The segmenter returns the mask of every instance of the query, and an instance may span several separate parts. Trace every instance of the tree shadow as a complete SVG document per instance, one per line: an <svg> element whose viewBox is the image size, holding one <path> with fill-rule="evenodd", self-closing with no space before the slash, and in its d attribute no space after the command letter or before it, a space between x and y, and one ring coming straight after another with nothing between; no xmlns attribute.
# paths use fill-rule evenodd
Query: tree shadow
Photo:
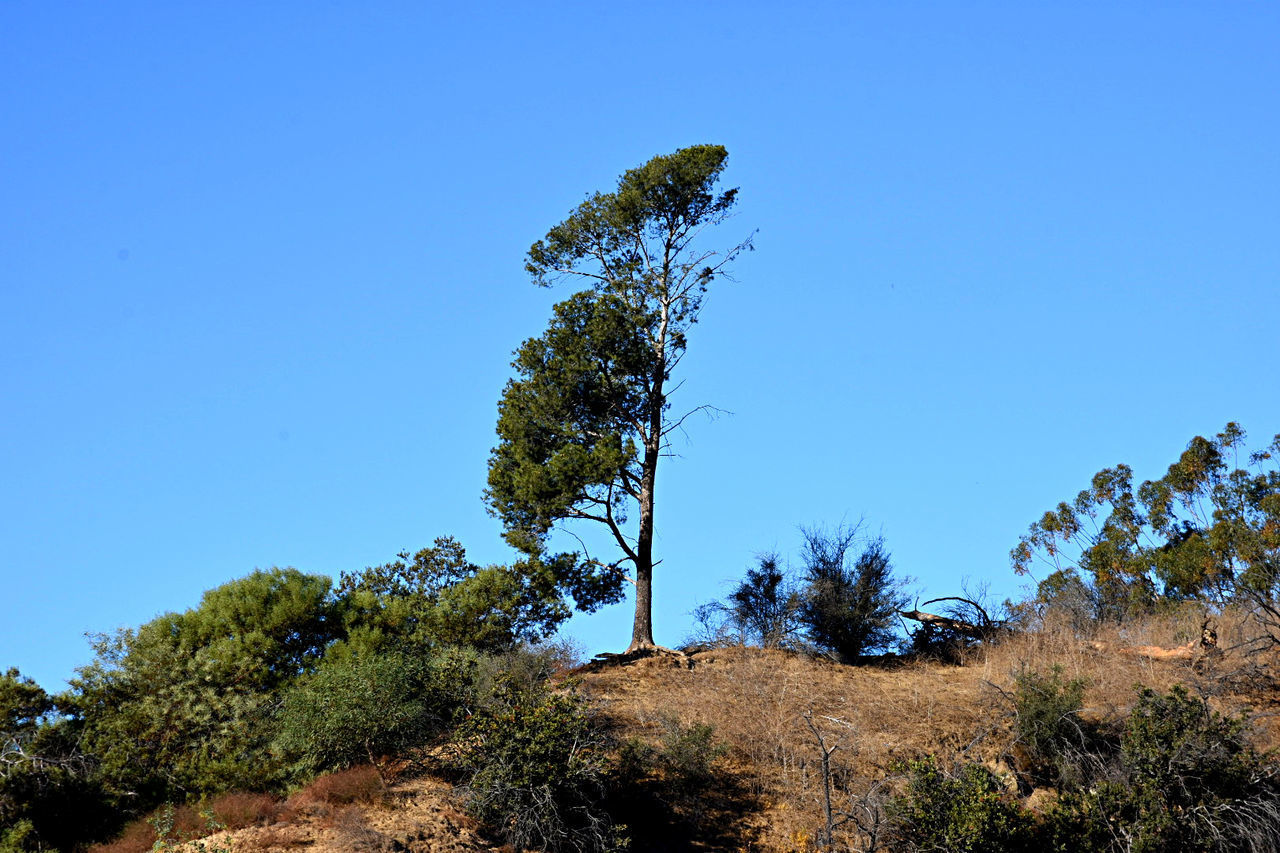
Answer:
<svg viewBox="0 0 1280 853"><path fill-rule="evenodd" d="M659 851L752 849L757 831L749 818L762 810L762 802L739 775L726 766L724 761L715 761L701 772L690 772L661 757L651 748L631 740L624 745L607 803L608 811L616 824L625 824L633 853L655 853Z"/></svg>

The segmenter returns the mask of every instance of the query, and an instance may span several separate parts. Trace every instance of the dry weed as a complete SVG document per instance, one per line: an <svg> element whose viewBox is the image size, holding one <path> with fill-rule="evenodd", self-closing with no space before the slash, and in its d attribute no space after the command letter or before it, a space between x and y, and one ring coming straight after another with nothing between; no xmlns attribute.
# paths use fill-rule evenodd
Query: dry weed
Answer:
<svg viewBox="0 0 1280 853"><path fill-rule="evenodd" d="M342 805L354 803L376 804L381 802L386 792L386 787L377 769L369 765L363 765L318 777L310 784L295 796L298 801L308 801L333 805Z"/></svg>
<svg viewBox="0 0 1280 853"><path fill-rule="evenodd" d="M949 752L979 743L989 728L989 716L982 706L982 683L976 669L932 664L885 667L852 667L775 650L721 648L694 654L694 669L677 668L658 659L587 674L585 685L628 729L627 734L657 743L663 720L674 717L686 724L703 723L714 726L717 738L731 746L729 769L739 775L763 805L762 814L742 818L755 823L757 841L769 849L784 849L798 837L811 836L822 820L821 753L803 719L807 712L841 748L832 757L833 777L840 797L863 797L875 782L884 777L895 760L928 752Z"/></svg>
<svg viewBox="0 0 1280 853"><path fill-rule="evenodd" d="M147 853L152 850L156 837L154 828L143 819L138 819L127 824L120 836L112 842L94 845L89 848L89 853Z"/></svg>
<svg viewBox="0 0 1280 853"><path fill-rule="evenodd" d="M334 830L334 842L340 849L350 851L368 851L372 853L396 850L395 840L373 828L360 808L351 804L338 810L332 817L332 826Z"/></svg>
<svg viewBox="0 0 1280 853"><path fill-rule="evenodd" d="M208 809L217 823L223 828L232 830L274 822L281 814L283 805L279 798L267 794L236 791L220 795L209 801Z"/></svg>

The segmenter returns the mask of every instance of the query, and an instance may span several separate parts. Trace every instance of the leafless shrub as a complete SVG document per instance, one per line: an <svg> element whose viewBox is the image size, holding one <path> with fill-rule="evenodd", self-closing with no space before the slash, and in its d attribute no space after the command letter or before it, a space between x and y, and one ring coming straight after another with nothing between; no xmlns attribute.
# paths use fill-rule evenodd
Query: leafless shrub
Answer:
<svg viewBox="0 0 1280 853"><path fill-rule="evenodd" d="M842 747L840 740L824 733L816 723L812 712L807 712L801 717L815 740L820 756L823 822L815 837L817 849L825 853L834 853L842 849L859 853L876 853L881 850L888 823L885 807L888 800L889 783L883 779L872 782L858 795L847 785L840 785L831 759ZM831 722L846 726L843 721L825 718Z"/></svg>

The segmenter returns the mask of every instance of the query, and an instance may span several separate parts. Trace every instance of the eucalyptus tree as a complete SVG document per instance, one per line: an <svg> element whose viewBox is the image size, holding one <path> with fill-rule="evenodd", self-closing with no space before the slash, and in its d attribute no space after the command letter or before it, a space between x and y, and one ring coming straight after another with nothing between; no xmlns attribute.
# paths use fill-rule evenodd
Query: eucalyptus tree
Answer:
<svg viewBox="0 0 1280 853"><path fill-rule="evenodd" d="M1037 563L1051 571L1039 585L1039 597L1045 601L1073 600L1092 606L1096 617L1117 617L1160 600L1202 599L1218 603L1239 598L1261 607L1280 643L1280 458L1280 434L1263 450L1246 454L1244 430L1232 421L1212 439L1196 436L1161 478L1133 486L1133 470L1124 464L1100 471L1072 503L1063 502L1032 525L1010 554L1014 571L1027 575Z"/></svg>
<svg viewBox="0 0 1280 853"><path fill-rule="evenodd" d="M586 566L600 589L619 590L628 567L635 586L635 615L629 652L655 648L652 629L652 577L654 566L655 497L659 460L669 453L670 436L699 408L672 414L673 376L685 357L690 329L698 320L709 285L725 275L729 264L751 245L751 238L721 250L705 245L706 231L731 216L738 190L716 188L728 154L722 146L699 145L656 158L622 175L614 192L592 194L528 251L525 269L540 287L568 280L588 285L556 305L545 333L527 341L515 352L516 377L508 382L499 405L498 444L491 453L486 498L512 545L535 557L544 553L551 530L565 523L590 522L603 526L619 554L612 561L592 558L583 545L578 577Z"/></svg>

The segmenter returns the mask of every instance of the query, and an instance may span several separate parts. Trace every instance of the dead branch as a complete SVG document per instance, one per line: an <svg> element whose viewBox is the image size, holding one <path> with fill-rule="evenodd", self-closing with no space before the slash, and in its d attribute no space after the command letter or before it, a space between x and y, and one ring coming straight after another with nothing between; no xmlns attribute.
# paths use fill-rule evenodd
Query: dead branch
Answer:
<svg viewBox="0 0 1280 853"><path fill-rule="evenodd" d="M968 599L957 597L945 597L925 602L925 605L940 601L952 600L964 602L977 610L982 621L976 622L969 621L952 616L923 611L917 608L909 611L898 611L900 616L923 624L946 629L958 634L980 640L988 638L1001 627L1002 623L991 620L980 606Z"/></svg>

